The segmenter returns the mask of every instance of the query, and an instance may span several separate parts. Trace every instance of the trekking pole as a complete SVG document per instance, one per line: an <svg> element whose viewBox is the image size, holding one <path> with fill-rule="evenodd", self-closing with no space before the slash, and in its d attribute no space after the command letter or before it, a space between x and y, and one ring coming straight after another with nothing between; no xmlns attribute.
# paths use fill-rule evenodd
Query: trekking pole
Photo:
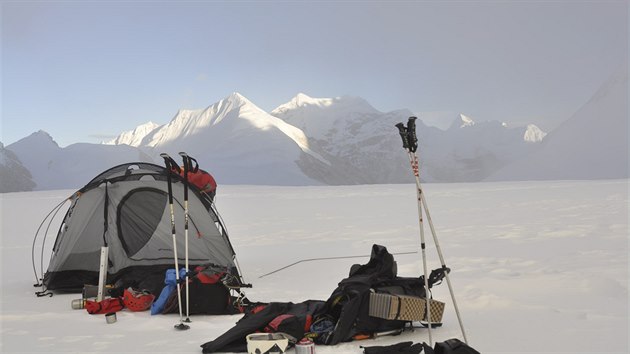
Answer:
<svg viewBox="0 0 630 354"><path fill-rule="evenodd" d="M167 184L169 201L173 246L175 270L177 287L178 306L180 318L180 323L174 326L177 330L186 330L190 328L189 326L183 323L182 305L181 296L181 287L179 273L178 258L176 242L176 232L173 201L172 182L171 174L173 169L181 170L175 161L167 154L163 153L160 155L164 160L167 171Z"/></svg>
<svg viewBox="0 0 630 354"><path fill-rule="evenodd" d="M417 150L417 138L415 130L415 123L416 117L410 117L408 121L408 125L405 131L407 134L407 144L405 144L405 139L403 136L403 147L407 150L411 166L415 176L418 198L418 206L420 209L424 209L436 248L447 283L462 334L465 343L468 343L460 312L458 307L449 275L449 269L446 265L433 223L430 214L426 200L422 191L419 174L419 160L416 152ZM400 123L396 125L399 129L402 137L404 125ZM430 312L427 316L430 322Z"/></svg>
<svg viewBox="0 0 630 354"><path fill-rule="evenodd" d="M418 215L421 246L421 251L423 267L425 292L426 308L426 314L428 327L429 345L433 347L432 336L432 327L430 313L431 306L429 293L428 274L426 256L426 247L424 231L423 217L421 201L421 189L419 186L419 179L418 166L411 163L412 169L416 180L416 186L418 205ZM399 123L395 126L399 129L403 145L403 148L407 150L411 162L411 151L417 149L417 139L415 136L415 117L411 117L408 122L408 126L406 128L403 123ZM413 134L410 134L410 129L413 128Z"/></svg>
<svg viewBox="0 0 630 354"><path fill-rule="evenodd" d="M433 238L439 258L441 263L442 269L444 269L445 278L447 283L453 304L458 320L464 341L468 345L468 340L464 328L461 316L454 293L445 261L435 230L429 211L424 194L420 194L421 200ZM417 164L417 156L414 155Z"/></svg>
<svg viewBox="0 0 630 354"><path fill-rule="evenodd" d="M194 170L191 172L197 172L198 168L198 164L193 169L192 165L192 161L197 161L189 157L184 151L179 153L183 160L184 180L184 213L185 249L185 267L187 274L189 271L189 255L188 248L189 216L188 193L188 175L189 171ZM189 311L190 306L189 305L190 296L189 295L189 282L187 278L185 285L186 299L186 317L185 322L190 323L191 321L189 317L190 312Z"/></svg>

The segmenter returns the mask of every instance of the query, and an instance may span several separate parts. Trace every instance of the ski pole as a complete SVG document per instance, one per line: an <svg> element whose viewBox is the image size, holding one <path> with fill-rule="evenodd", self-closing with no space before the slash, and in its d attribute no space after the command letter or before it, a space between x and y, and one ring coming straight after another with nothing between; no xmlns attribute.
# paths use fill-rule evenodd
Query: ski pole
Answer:
<svg viewBox="0 0 630 354"><path fill-rule="evenodd" d="M445 271L445 276L453 304L458 320L464 341L466 343L468 343L467 338L461 316L454 293L445 261L434 227L429 211L424 194L420 194L421 198L421 202L423 206L436 248L442 267ZM417 156L413 154L416 159L417 162Z"/></svg>
<svg viewBox="0 0 630 354"><path fill-rule="evenodd" d="M192 158L188 156L184 151L179 153L183 160L184 182L184 213L185 249L185 267L187 274L189 271L189 245L188 241L189 223L189 216L188 193L188 174L191 169L192 165ZM185 288L186 294L186 317L185 322L191 323L189 315L189 302L190 298L189 293L189 282L186 278Z"/></svg>
<svg viewBox="0 0 630 354"><path fill-rule="evenodd" d="M415 128L415 123L416 117L410 117L407 128L405 129L406 137L403 137L403 147L407 150L411 166L414 173L418 197L418 208L424 209L440 261L442 266L458 320L462 335L465 343L468 343L460 312L458 307L449 275L449 269L446 265L433 223L431 218L426 199L422 190L419 174L419 160L417 154L417 138ZM400 123L396 125L399 130L402 137L404 125ZM430 313L428 313L429 324L430 326Z"/></svg>
<svg viewBox="0 0 630 354"><path fill-rule="evenodd" d="M424 280L426 292L425 294L426 306L427 319L429 339L429 345L432 346L433 345L431 332L432 326L430 315L431 313L431 299L429 295L428 278L425 236L424 232L423 211L422 205L420 202L422 198L422 191L420 188L416 188L418 204L418 212L421 243L421 248L423 265L424 275ZM417 182L419 180L419 176L417 167L418 166L411 162L415 178ZM411 153L408 154L411 156Z"/></svg>
<svg viewBox="0 0 630 354"><path fill-rule="evenodd" d="M167 153L159 154L164 160L167 171L167 183L169 202L173 246L175 270L176 276L177 290L178 304L180 319L180 323L174 326L177 330L186 330L190 328L189 326L183 323L182 305L181 296L181 290L179 272L176 236L176 232L173 201L172 182L171 174L173 169L180 170L179 166L175 162Z"/></svg>
<svg viewBox="0 0 630 354"><path fill-rule="evenodd" d="M417 143L418 139L416 135L416 117L410 117L406 127L409 131L409 139L416 142L410 146L409 153L410 158L413 160L412 165L415 166L416 186L418 188L420 199L420 204L424 208L424 212L427 217L427 221L433 237L433 242L442 266L450 294L453 301L453 307L457 316L457 320L465 343L468 343L468 338L466 338L466 331L464 330L464 326L455 295L455 292L451 283L451 279L448 274L448 268L444 259L440 245L431 216L428 205L420 184L420 177L418 157L417 151L418 145Z"/></svg>
<svg viewBox="0 0 630 354"><path fill-rule="evenodd" d="M426 307L427 321L428 327L429 345L433 346L432 337L432 327L430 315L430 310L431 306L430 301L428 279L428 275L425 239L422 206L420 203L422 190L420 188L416 188L418 204L418 216L420 236L422 261L423 265L424 280ZM415 166L411 159L411 151L417 149L417 139L415 134L415 117L410 117L406 128L402 123L396 124L402 139L403 147L408 153L411 165L416 181L419 181L419 175L417 166ZM411 131L414 132L412 135Z"/></svg>

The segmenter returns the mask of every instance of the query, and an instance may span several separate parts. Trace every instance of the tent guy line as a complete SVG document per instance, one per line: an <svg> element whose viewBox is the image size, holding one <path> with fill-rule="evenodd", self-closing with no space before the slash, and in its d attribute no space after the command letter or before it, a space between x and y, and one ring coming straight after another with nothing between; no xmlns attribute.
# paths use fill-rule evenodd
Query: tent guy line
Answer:
<svg viewBox="0 0 630 354"><path fill-rule="evenodd" d="M347 256L325 257L315 258L303 259L290 264L286 266L280 268L268 273L259 276L259 279L278 272L293 266L301 263L313 261L328 260L340 259L361 258L370 257L370 255L356 255L352 256ZM393 255L397 255L418 254L417 250L412 252L390 253Z"/></svg>

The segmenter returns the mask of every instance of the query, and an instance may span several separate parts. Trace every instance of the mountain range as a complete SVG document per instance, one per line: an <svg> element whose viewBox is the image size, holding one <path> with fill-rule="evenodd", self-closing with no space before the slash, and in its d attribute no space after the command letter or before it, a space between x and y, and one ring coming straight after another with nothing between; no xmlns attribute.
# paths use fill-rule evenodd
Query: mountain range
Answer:
<svg viewBox="0 0 630 354"><path fill-rule="evenodd" d="M486 179L495 181L519 179L527 180L572 179L608 179L629 178L629 157L628 75L627 66L623 64L573 116L551 132L533 152L503 168Z"/></svg>
<svg viewBox="0 0 630 354"><path fill-rule="evenodd" d="M381 113L360 97L314 98L302 93L270 112L264 111L238 92L200 110L181 110L166 124L146 123L101 144L78 143L61 148L48 133L39 131L2 149L3 172L10 165L20 173L31 177L37 189L79 188L100 172L117 164L132 161L162 163L159 154L164 151L176 157L179 151L185 151L196 158L202 168L212 173L220 184L291 185L401 183L413 182L408 160L394 124L406 121L413 113L405 109ZM417 123L419 145L421 180L431 182L470 182L487 180L627 178L627 105L622 104L627 96L627 70L615 74L589 102L564 124L548 135L534 125L513 127L498 121L477 121L463 114L453 114L451 126L445 130L423 124L421 115ZM28 183L12 189L29 189ZM576 151L580 152L579 160L571 155Z"/></svg>
<svg viewBox="0 0 630 354"><path fill-rule="evenodd" d="M36 185L33 181L30 172L23 165L15 153L10 150L6 149L2 143L0 143L0 193L32 190Z"/></svg>

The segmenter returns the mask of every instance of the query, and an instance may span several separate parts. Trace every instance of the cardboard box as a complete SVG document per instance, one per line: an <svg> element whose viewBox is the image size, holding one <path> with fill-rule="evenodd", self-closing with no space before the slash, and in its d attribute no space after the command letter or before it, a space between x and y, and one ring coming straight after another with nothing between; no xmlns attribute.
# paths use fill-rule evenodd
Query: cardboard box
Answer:
<svg viewBox="0 0 630 354"><path fill-rule="evenodd" d="M416 321L426 321L426 299L414 296L385 294L377 293L371 293L369 301L369 315L375 317L393 320ZM441 323L445 305L445 303L435 300L430 300L431 323Z"/></svg>

